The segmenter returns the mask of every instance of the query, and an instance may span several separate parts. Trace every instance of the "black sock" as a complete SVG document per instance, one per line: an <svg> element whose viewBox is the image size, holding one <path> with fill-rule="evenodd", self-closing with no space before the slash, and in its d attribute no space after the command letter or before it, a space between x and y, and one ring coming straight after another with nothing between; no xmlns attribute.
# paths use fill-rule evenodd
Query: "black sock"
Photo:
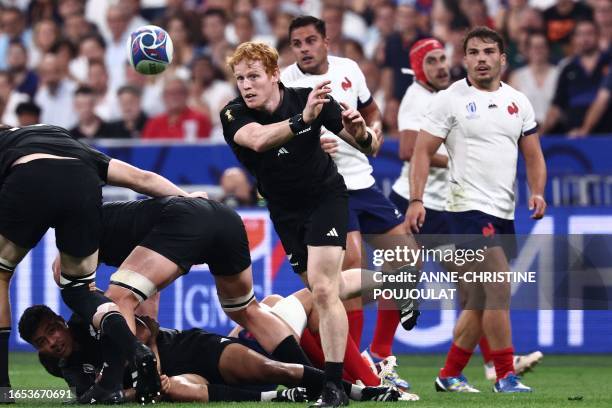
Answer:
<svg viewBox="0 0 612 408"><path fill-rule="evenodd" d="M325 382L332 382L341 388L342 386L343 362L325 362Z"/></svg>
<svg viewBox="0 0 612 408"><path fill-rule="evenodd" d="M100 329L102 333L110 338L113 342L122 352L124 356L132 356L138 343L137 339L130 329L122 314L116 311L112 311L105 314L102 318L100 325Z"/></svg>
<svg viewBox="0 0 612 408"><path fill-rule="evenodd" d="M99 384L104 389L111 391L123 389L123 378L125 357L120 349L107 335L103 335L100 340L101 350L104 362L104 366Z"/></svg>
<svg viewBox="0 0 612 408"><path fill-rule="evenodd" d="M304 365L303 370L303 376L298 386L306 388L308 394L309 400L315 400L321 394L325 379L325 373L318 369Z"/></svg>
<svg viewBox="0 0 612 408"><path fill-rule="evenodd" d="M312 366L311 362L306 355L295 339L292 334L281 341L271 355L275 360L284 362L289 363L300 364L306 366Z"/></svg>
<svg viewBox="0 0 612 408"><path fill-rule="evenodd" d="M208 396L209 402L222 401L261 401L261 392L231 387L225 385L213 384L207 384L208 392Z"/></svg>
<svg viewBox="0 0 612 408"><path fill-rule="evenodd" d="M9 386L10 383L8 369L8 352L9 339L11 331L11 327L0 327L0 387Z"/></svg>

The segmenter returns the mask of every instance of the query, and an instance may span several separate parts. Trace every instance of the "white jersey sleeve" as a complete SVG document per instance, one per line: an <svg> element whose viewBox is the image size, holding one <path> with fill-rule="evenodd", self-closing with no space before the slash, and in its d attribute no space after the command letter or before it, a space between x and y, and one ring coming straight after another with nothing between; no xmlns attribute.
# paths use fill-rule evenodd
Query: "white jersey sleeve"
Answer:
<svg viewBox="0 0 612 408"><path fill-rule="evenodd" d="M357 82L355 85L357 90L357 108L360 109L368 104L373 102L372 94L368 88L365 76L356 62L349 60L353 66L352 71L354 71Z"/></svg>
<svg viewBox="0 0 612 408"><path fill-rule="evenodd" d="M520 97L521 97L519 102L521 106L521 117L523 121L522 131L522 135L526 136L534 133L538 130L538 125L535 118L535 111L532 104L524 94L520 93Z"/></svg>

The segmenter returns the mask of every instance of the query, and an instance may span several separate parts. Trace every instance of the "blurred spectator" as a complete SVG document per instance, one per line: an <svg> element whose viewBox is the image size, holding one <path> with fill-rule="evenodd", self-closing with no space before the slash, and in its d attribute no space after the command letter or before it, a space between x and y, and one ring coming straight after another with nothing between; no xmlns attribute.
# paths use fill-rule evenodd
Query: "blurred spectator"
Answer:
<svg viewBox="0 0 612 408"><path fill-rule="evenodd" d="M279 66L280 70L296 62L295 57L292 51L290 42L288 38L282 38L277 45L277 50L279 54Z"/></svg>
<svg viewBox="0 0 612 408"><path fill-rule="evenodd" d="M74 15L84 15L85 11L85 1L81 0L58 0L58 14L61 19L65 24L68 17Z"/></svg>
<svg viewBox="0 0 612 408"><path fill-rule="evenodd" d="M612 90L612 70L609 69L607 75L599 89L596 97L594 101L590 106L580 127L570 132L570 137L584 137L590 134L597 125L605 129L612 129L612 120L610 98Z"/></svg>
<svg viewBox="0 0 612 408"><path fill-rule="evenodd" d="M451 29L451 24L459 19L466 22L468 26L467 19L461 13L458 6L458 3L453 0L434 0L433 6L431 12L431 32L434 37L439 39L444 43L448 43L450 41Z"/></svg>
<svg viewBox="0 0 612 408"><path fill-rule="evenodd" d="M375 57L377 49L384 47L384 42L388 36L393 33L395 14L395 7L393 3L389 1L385 1L373 10L374 14L374 22L367 32L367 37L364 48L365 55L371 59Z"/></svg>
<svg viewBox="0 0 612 408"><path fill-rule="evenodd" d="M26 29L26 24L24 15L17 7L5 7L0 14L0 26L2 30L0 34L0 70L3 70L7 68L7 63L6 59L9 45L12 40L20 40L27 48L31 47L32 41L31 31Z"/></svg>
<svg viewBox="0 0 612 408"><path fill-rule="evenodd" d="M544 17L548 39L552 43L561 43L564 48L564 55L566 56L570 54L569 46L573 31L576 25L576 21L592 18L592 9L581 1L576 2L573 0L557 0L555 4L544 11Z"/></svg>
<svg viewBox="0 0 612 408"><path fill-rule="evenodd" d="M320 18L325 21L328 43L329 55L340 56L344 56L342 48L343 32L343 23L344 11L343 7L336 5L331 5L324 7Z"/></svg>
<svg viewBox="0 0 612 408"><path fill-rule="evenodd" d="M77 125L69 131L75 139L94 139L112 137L108 124L95 114L95 106L96 102L94 90L87 86L81 86L75 90L74 101L74 106L78 119Z"/></svg>
<svg viewBox="0 0 612 408"><path fill-rule="evenodd" d="M297 16L289 13L279 13L274 21L273 32L272 36L259 35L255 37L259 40L268 43L276 47L281 40L288 38L288 32L291 21Z"/></svg>
<svg viewBox="0 0 612 408"><path fill-rule="evenodd" d="M529 0L508 0L506 6L501 8L495 18L495 29L499 32L503 34L505 38L517 38L520 27L520 15L522 10L529 6Z"/></svg>
<svg viewBox="0 0 612 408"><path fill-rule="evenodd" d="M16 113L18 120L18 126L22 127L41 123L40 117L41 113L41 108L33 102L29 101L20 103L16 108Z"/></svg>
<svg viewBox="0 0 612 408"><path fill-rule="evenodd" d="M347 38L342 41L342 55L358 63L365 58L364 52L361 43L355 40Z"/></svg>
<svg viewBox="0 0 612 408"><path fill-rule="evenodd" d="M125 83L125 67L124 62L127 61L126 45L127 39L129 35L128 26L130 19L125 7L120 4L108 6L106 18L108 24L109 34L106 40L106 53L105 58L106 66L109 67L110 88L115 90Z"/></svg>
<svg viewBox="0 0 612 408"><path fill-rule="evenodd" d="M327 11L332 9L333 13L329 18L332 20L340 16L339 26L340 32L340 37L349 38L361 42L364 46L366 41L365 34L368 28L366 23L362 16L355 12L351 6L355 6L353 2L342 0L324 0L324 5L321 17L326 22L327 30L329 34L329 25L326 14ZM332 27L331 33L335 36L336 27ZM334 24L336 21L332 21Z"/></svg>
<svg viewBox="0 0 612 408"><path fill-rule="evenodd" d="M600 49L603 51L612 51L612 0L594 0L594 18L600 31Z"/></svg>
<svg viewBox="0 0 612 408"><path fill-rule="evenodd" d="M56 55L50 53L44 55L39 66L38 70L40 78L40 86L35 97L35 102L42 108L42 123L60 126L68 129L74 126L76 122L76 115L73 109L73 101L74 95L77 85L63 74L60 64Z"/></svg>
<svg viewBox="0 0 612 408"><path fill-rule="evenodd" d="M550 54L550 49L545 32L536 32L528 35L527 40L526 54L528 65L513 72L509 79L509 84L525 94L534 108L536 120L539 124L543 124L549 107L552 100L557 82L559 72L558 68L549 62Z"/></svg>
<svg viewBox="0 0 612 408"><path fill-rule="evenodd" d="M252 13L255 29L256 27L256 34L269 36L274 34L272 29L274 22L281 7L281 0L255 0L255 8L253 8Z"/></svg>
<svg viewBox="0 0 612 408"><path fill-rule="evenodd" d="M412 77L401 73L401 69L405 67L409 67L409 50L414 42L420 39L421 35L417 28L416 21L417 14L414 7L406 5L397 7L395 19L395 32L388 37L385 46L385 58L382 79L382 85L385 91L388 102L395 104L398 109L399 103L408 86L412 83Z"/></svg>
<svg viewBox="0 0 612 408"><path fill-rule="evenodd" d="M141 0L119 0L119 4L123 6L126 13L128 17L128 34L136 30L142 26L149 24L149 22L140 15L140 6Z"/></svg>
<svg viewBox="0 0 612 408"><path fill-rule="evenodd" d="M43 54L48 53L59 38L59 29L56 23L53 20L47 19L38 21L33 27L33 42L29 56L30 59L29 64L30 67L37 67Z"/></svg>
<svg viewBox="0 0 612 408"><path fill-rule="evenodd" d="M81 40L85 37L97 31L93 24L87 21L83 13L74 13L67 16L64 20L62 31L63 36L72 43L75 47L79 48Z"/></svg>
<svg viewBox="0 0 612 408"><path fill-rule="evenodd" d="M508 32L506 48L507 64L509 69L514 69L522 66L526 64L527 50L527 41L531 32L546 32L542 13L537 9L529 7L523 7L518 13L518 26ZM557 54L561 54L561 48L557 44ZM551 50L549 42L549 50Z"/></svg>
<svg viewBox="0 0 612 408"><path fill-rule="evenodd" d="M219 113L224 106L231 100L237 96L235 87L227 81L225 79L222 71L214 65L211 58L206 56L197 57L192 67L192 81L190 86L192 106L210 118L211 118L213 126L212 139L216 139L223 140L222 130L220 124Z"/></svg>
<svg viewBox="0 0 612 408"><path fill-rule="evenodd" d="M126 81L125 85L131 85L137 87L142 90L141 106L146 115L150 117L158 115L164 112L164 107L162 102L163 82L164 75L144 75L140 74L136 71L126 62L125 67L126 77Z"/></svg>
<svg viewBox="0 0 612 408"><path fill-rule="evenodd" d="M287 31L288 25L283 22L285 14L277 16L274 27L274 32L277 33L278 28L282 31L280 36L274 35L256 35L255 31L254 22L251 12L243 12L245 11L235 13L232 25L227 27L225 34L229 42L235 45L248 41L259 41L264 42L272 46L277 46L277 38L283 38L287 36Z"/></svg>
<svg viewBox="0 0 612 408"><path fill-rule="evenodd" d="M484 0L459 0L459 7L464 16L466 17L470 25L470 28L481 26L485 26L494 29L495 25L493 19L489 17L487 10L487 6Z"/></svg>
<svg viewBox="0 0 612 408"><path fill-rule="evenodd" d="M70 64L72 60L76 57L77 52L73 44L69 41L65 39L60 39L53 44L52 48L51 46L50 52L58 57L58 61L62 72L65 76L75 80L70 71Z"/></svg>
<svg viewBox="0 0 612 408"><path fill-rule="evenodd" d="M190 33L187 27L187 20L179 15L175 15L167 21L166 29L172 40L174 48L173 65L177 65L187 67L190 65L194 57L194 43Z"/></svg>
<svg viewBox="0 0 612 408"><path fill-rule="evenodd" d="M252 18L250 13L240 13L236 14L233 20L233 25L236 38L235 45L245 42L250 41L254 38L255 31Z"/></svg>
<svg viewBox="0 0 612 408"><path fill-rule="evenodd" d="M26 94L15 92L12 78L9 72L5 71L0 71L0 122L5 125L14 126L18 126L18 119L16 113L16 108L18 104L29 100L29 96Z"/></svg>
<svg viewBox="0 0 612 408"><path fill-rule="evenodd" d="M230 45L225 36L225 27L227 23L227 17L224 11L220 9L209 9L202 15L202 34L205 44L200 51L202 54L211 56L214 63L220 66L226 63L224 58L226 50Z"/></svg>
<svg viewBox="0 0 612 408"><path fill-rule="evenodd" d="M363 59L359 64L360 67L366 79L366 83L367 87L370 91L374 100L382 113L385 109L385 97L384 92L380 84L381 76L381 72L377 63L371 60L367 59Z"/></svg>
<svg viewBox="0 0 612 408"><path fill-rule="evenodd" d="M446 54L450 56L450 60L449 67L450 69L451 83L457 80L465 78L467 74L464 64L464 60L463 41L469 29L469 24L466 19L460 16L453 20L449 32L449 40L446 44Z"/></svg>
<svg viewBox="0 0 612 408"><path fill-rule="evenodd" d="M223 191L223 195L219 201L233 208L242 207L248 207L255 206L257 202L257 196L256 191L251 184L245 171L238 167L232 167L225 170L222 175L220 181L220 185Z"/></svg>
<svg viewBox="0 0 612 408"><path fill-rule="evenodd" d="M89 66L89 62L95 60L104 60L106 55L106 44L103 38L99 34L91 33L82 38L79 44L78 57L72 60L69 66L70 73L77 81L84 82L87 80Z"/></svg>
<svg viewBox="0 0 612 408"><path fill-rule="evenodd" d="M192 109L187 106L188 96L188 88L186 82L177 77L170 77L165 80L163 91L163 99L166 109L166 113L159 115L148 120L142 134L142 138L162 138L181 139L190 142L192 142L200 138L209 138L211 131L211 122L209 118L201 113Z"/></svg>
<svg viewBox="0 0 612 408"><path fill-rule="evenodd" d="M15 85L15 89L19 92L28 94L32 99L37 91L39 80L38 75L32 70L28 68L27 63L28 59L27 50L20 40L12 40L9 46L7 59L8 65L8 69L12 76Z"/></svg>
<svg viewBox="0 0 612 408"><path fill-rule="evenodd" d="M45 20L50 20L59 21L59 16L57 12L55 1L51 0L32 0L29 5L27 14L28 16L28 24L31 26L35 26L39 22Z"/></svg>
<svg viewBox="0 0 612 408"><path fill-rule="evenodd" d="M115 138L139 138L147 120L147 115L141 110L141 99L142 93L139 88L131 85L126 85L119 88L117 92L117 96L121 112L121 120L108 123L109 133Z"/></svg>
<svg viewBox="0 0 612 408"><path fill-rule="evenodd" d="M597 27L593 21L587 20L577 21L572 39L572 43L574 50L574 55L561 71L552 104L547 114L542 133L565 133L578 128L582 125L588 108L595 98L599 87L609 69L610 55L599 52ZM600 120L591 130L595 133L608 133L612 130L609 121ZM612 111L608 108L608 115L612 115Z"/></svg>
<svg viewBox="0 0 612 408"><path fill-rule="evenodd" d="M104 60L93 60L89 62L89 66L87 84L93 90L95 99L95 111L98 116L105 121L109 121L118 120L121 116L118 104L116 91L115 92L109 88L109 81L107 69L103 61Z"/></svg>

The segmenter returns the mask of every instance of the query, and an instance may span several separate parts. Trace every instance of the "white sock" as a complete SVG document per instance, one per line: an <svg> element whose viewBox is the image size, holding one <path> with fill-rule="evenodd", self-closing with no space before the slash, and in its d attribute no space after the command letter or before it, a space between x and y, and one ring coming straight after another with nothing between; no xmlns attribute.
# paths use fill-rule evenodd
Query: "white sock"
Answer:
<svg viewBox="0 0 612 408"><path fill-rule="evenodd" d="M263 391L265 392L261 392L261 397L260 401L271 401L275 398L277 397L277 391Z"/></svg>

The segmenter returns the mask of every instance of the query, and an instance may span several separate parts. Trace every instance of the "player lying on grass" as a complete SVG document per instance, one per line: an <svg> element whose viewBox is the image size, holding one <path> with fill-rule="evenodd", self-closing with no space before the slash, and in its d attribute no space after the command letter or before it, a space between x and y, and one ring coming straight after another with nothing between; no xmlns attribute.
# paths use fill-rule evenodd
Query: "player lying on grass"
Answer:
<svg viewBox="0 0 612 408"><path fill-rule="evenodd" d="M324 357L320 338L318 334L318 314L314 305L311 292L307 289L302 289L286 297L274 294L263 299L261 303L262 307L269 308L271 312L280 318L290 329L316 367L322 367L324 363ZM377 373L373 372L370 366L362 357L357 346L351 336L347 336L347 345L344 358L344 366L343 379L352 383L359 381L367 386L387 385L392 386L397 382L392 377L395 373L396 359L385 359L377 369ZM227 336L239 338L253 349L265 354L264 350L258 344L256 339L245 329L239 326L231 331ZM354 269L341 272L346 280L359 279L360 270ZM406 393L406 389L402 389L401 400L418 400L419 398L416 394Z"/></svg>
<svg viewBox="0 0 612 408"><path fill-rule="evenodd" d="M318 397L323 386L324 372L311 367L274 361L250 349L239 340L196 329L182 331L160 328L157 322L147 317L138 317L136 334L139 340L148 345L157 355L162 379L163 398L174 401L302 401ZM67 322L45 305L37 305L26 309L19 322L20 336L38 349L41 362L51 374L65 379L71 387L75 387L79 403L91 403L100 371L106 370L105 362L115 357L106 355L105 343L109 340L105 335L100 336L75 315ZM345 390L354 400L397 401L400 392L391 387L362 387L345 383ZM103 400L93 397L98 403L118 403L130 400L134 396L130 376ZM293 387L305 387L276 391L277 383ZM266 387L251 387L258 385L269 385Z"/></svg>
<svg viewBox="0 0 612 408"><path fill-rule="evenodd" d="M192 265L207 263L214 278L220 303L227 315L239 324L249 328L260 341L263 348L277 360L305 364L309 363L288 329L280 320L260 307L254 295L248 239L241 219L235 211L220 203L202 198L166 197L134 201L104 203L102 207L102 226L100 245L99 262L119 268L112 276L106 295L115 301L128 321L134 325L134 311L139 304L159 291L190 270Z"/></svg>

